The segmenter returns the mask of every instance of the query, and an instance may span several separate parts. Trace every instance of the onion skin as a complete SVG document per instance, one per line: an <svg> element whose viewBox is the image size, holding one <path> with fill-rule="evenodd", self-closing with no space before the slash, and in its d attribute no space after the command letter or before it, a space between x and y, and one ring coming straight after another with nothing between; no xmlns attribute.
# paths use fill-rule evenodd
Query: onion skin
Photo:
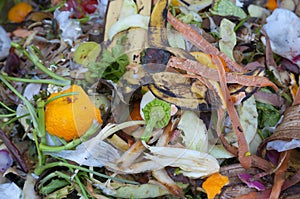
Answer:
<svg viewBox="0 0 300 199"><path fill-rule="evenodd" d="M23 171L27 173L29 170L20 152L17 147L13 144L4 132L0 129L0 140L1 138L3 142L14 158L18 163Z"/></svg>
<svg viewBox="0 0 300 199"><path fill-rule="evenodd" d="M11 156L7 150L3 149L1 150L0 151L0 173L4 173L8 168L12 166L13 162L13 160Z"/></svg>

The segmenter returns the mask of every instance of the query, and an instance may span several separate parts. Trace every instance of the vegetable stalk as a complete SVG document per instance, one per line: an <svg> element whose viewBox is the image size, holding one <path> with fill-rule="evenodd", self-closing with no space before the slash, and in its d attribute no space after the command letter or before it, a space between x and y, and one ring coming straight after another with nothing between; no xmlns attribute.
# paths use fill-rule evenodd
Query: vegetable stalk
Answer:
<svg viewBox="0 0 300 199"><path fill-rule="evenodd" d="M153 130L155 128L161 128L165 127L168 123L170 119L170 116L171 108L170 104L161 100L155 98L155 99L147 104L142 111L143 111L146 122L146 127L144 132L142 136L141 135L141 140L143 140L147 142L150 138Z"/></svg>

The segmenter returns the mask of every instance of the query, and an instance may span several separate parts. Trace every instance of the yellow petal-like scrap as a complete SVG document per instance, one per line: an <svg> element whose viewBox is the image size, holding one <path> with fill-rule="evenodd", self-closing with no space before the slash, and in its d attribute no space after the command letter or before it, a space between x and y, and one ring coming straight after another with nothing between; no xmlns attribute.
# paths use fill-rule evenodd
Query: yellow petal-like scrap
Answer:
<svg viewBox="0 0 300 199"><path fill-rule="evenodd" d="M229 182L229 178L226 176L224 176L219 173L215 173L207 178L202 185L202 188L206 191L208 199L213 199L216 195L220 193L222 188Z"/></svg>

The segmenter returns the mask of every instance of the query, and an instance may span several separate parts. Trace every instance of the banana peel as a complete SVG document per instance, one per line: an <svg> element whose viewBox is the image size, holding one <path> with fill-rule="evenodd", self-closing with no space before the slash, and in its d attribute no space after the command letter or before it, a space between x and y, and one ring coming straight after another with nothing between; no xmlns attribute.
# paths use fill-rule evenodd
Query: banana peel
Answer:
<svg viewBox="0 0 300 199"><path fill-rule="evenodd" d="M170 53L174 56L176 56L186 58L191 58L192 60L192 56L189 53L184 50L180 48L171 48L168 42L167 29L166 27L167 23L168 1L169 0L158 0L155 5L151 13L150 21L149 25L148 34L148 40L149 48L156 48L161 50L162 49Z"/></svg>
<svg viewBox="0 0 300 199"><path fill-rule="evenodd" d="M139 64L145 64L137 70L146 70L145 66L158 66L156 61L161 59L158 55L161 51L165 51L170 56L176 56L184 58L194 59L193 55L197 58L194 53L191 54L179 48L173 48L168 45L166 28L167 18L168 0L158 0L151 13L151 1L146 1L138 0L136 2L136 6L139 11L139 14L146 16L151 16L148 31L140 28L131 28L126 31L128 45L127 46L126 53L129 57L130 63ZM134 86L123 93L125 95L129 94L142 85L148 85L148 89L157 97L168 102L176 105L184 109L200 110L204 110L208 109L207 101L209 97L207 92L197 91L193 90L192 84L178 84L175 80L179 78L180 74L166 75L165 73L161 73L166 68L162 68L162 70L148 71L144 71L147 77L151 79L151 82L141 83L140 81ZM246 99L254 93L258 89L255 87L250 87L231 84L229 88L234 101L238 103L242 100ZM122 0L110 1L110 3L107 16L113 16L112 19L108 17L106 27L118 20L116 10L122 11ZM157 56L158 57L155 61L143 63L143 58L150 52L149 57ZM124 85L131 85L129 78L133 79L133 74L128 77L124 76L123 81ZM251 75L263 76L263 72L259 70L251 72L253 73ZM112 46L118 36L117 34L110 46ZM206 88L204 84L202 88ZM130 69L127 73L130 73Z"/></svg>
<svg viewBox="0 0 300 199"><path fill-rule="evenodd" d="M168 42L166 32L167 17L168 7L168 0L158 0L153 9L151 15L150 20L149 37L148 35L149 41L149 46L153 48L153 47L157 47L168 46Z"/></svg>
<svg viewBox="0 0 300 199"><path fill-rule="evenodd" d="M110 1L107 9L106 20L105 24L104 41L108 41L108 32L112 25L116 23L118 19L122 8L123 0L113 0L115 1Z"/></svg>
<svg viewBox="0 0 300 199"><path fill-rule="evenodd" d="M166 27L167 19L168 0L159 0L155 5L151 13L151 9L152 5L150 1L137 0L136 5L140 15L149 16L151 15L149 27L148 31L140 28L131 28L126 31L128 45L127 46L126 53L129 57L131 63L139 64L141 59L140 58L145 51L145 49L150 49L151 45L154 49L163 50L172 55L187 58L192 58L192 56L182 49L169 47L167 37ZM159 98L173 104L186 109L200 110L207 109L207 104L205 100L205 92L200 93L194 92L190 89L190 84L188 78L184 78L179 74L166 73L162 72L162 73L153 72L147 73L151 80L150 82L143 82L139 81L134 84L130 83L131 75L127 78L127 73L129 74L131 70L129 70L122 79L122 84L127 85L125 90L123 94L126 96L139 86L147 84L149 89ZM115 1L111 1L108 8L106 25L105 28L105 40L109 41L108 30L118 21L122 8L123 0L117 0ZM113 47L119 35L115 35L108 48ZM185 81L179 83L173 79ZM169 82L165 85L163 85L162 81ZM128 85L132 85L129 89ZM140 68L139 71L144 70Z"/></svg>
<svg viewBox="0 0 300 199"><path fill-rule="evenodd" d="M190 88L193 88L189 78L184 77L180 74L171 72L163 72L159 73L152 74L153 83L148 85L149 90L158 98L175 105L183 109L192 110L197 110L206 111L210 109L206 101L206 97L207 89L204 85L200 87L203 89L197 91Z"/></svg>
<svg viewBox="0 0 300 199"><path fill-rule="evenodd" d="M135 1L135 6L131 4L125 3L125 0L117 0L113 1L110 1L108 8L105 28L104 39L106 42L110 42L108 49L116 45L116 41L120 34L114 34L114 38L109 38L109 32L113 26L117 23L122 16L124 16L124 10L126 6L130 6L132 11L136 10L136 13L127 13L126 17L134 16L132 15L137 15L142 18L150 17L151 11L152 1L147 1L139 0ZM142 28L136 27L130 27L126 32L127 39L126 43L127 43L125 51L128 56L131 63L139 63L139 57L142 50L148 46L147 42L148 42L147 36L148 34L147 30Z"/></svg>
<svg viewBox="0 0 300 199"><path fill-rule="evenodd" d="M148 32L147 30L139 28L131 30L130 30L127 35L129 46L128 53L129 59L131 63L140 63L140 55L144 48L145 49L148 45L148 37L147 39ZM140 10L139 14L145 16L150 16L151 12L151 8L152 4L151 1L147 1L137 0L136 2L138 10Z"/></svg>

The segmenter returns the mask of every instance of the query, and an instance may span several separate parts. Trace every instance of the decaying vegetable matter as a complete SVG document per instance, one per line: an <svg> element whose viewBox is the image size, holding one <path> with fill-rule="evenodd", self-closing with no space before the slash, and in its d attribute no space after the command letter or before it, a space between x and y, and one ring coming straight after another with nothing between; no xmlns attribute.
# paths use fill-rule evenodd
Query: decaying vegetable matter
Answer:
<svg viewBox="0 0 300 199"><path fill-rule="evenodd" d="M296 5L288 11L286 3L253 1L245 2L226 0L204 1L182 0L128 0L100 1L61 0L48 2L47 10L40 10L36 3L29 4L22 8L17 4L6 14L9 20L0 27L0 50L1 54L0 93L0 155L1 177L0 192L12 197L11 192L20 193L21 198L218 198L299 198L300 169L299 154L300 141L299 126L300 89L299 84L299 54L297 44L299 38L292 26L277 35L273 33L274 27L290 16L294 25L300 23ZM286 38L293 37L285 43L278 35ZM20 12L18 16L12 15L16 12Z"/></svg>

